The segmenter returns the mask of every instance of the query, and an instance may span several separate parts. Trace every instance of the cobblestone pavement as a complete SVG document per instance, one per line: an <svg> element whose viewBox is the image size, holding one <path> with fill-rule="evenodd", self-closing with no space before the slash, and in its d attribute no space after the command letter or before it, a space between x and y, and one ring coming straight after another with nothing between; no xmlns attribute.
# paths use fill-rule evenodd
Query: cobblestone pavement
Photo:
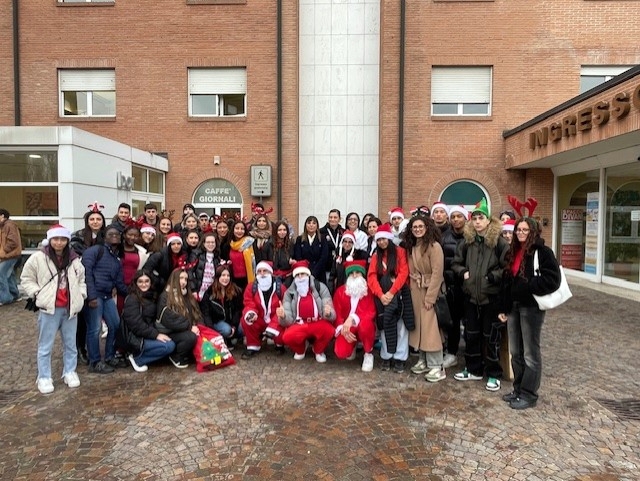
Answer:
<svg viewBox="0 0 640 481"><path fill-rule="evenodd" d="M525 480L628 481L640 479L640 383L638 354L640 347L640 303L576 285L571 302L547 315L543 332L544 374L537 408L514 412L499 398L512 387L505 381L499 393L486 392L483 382L455 382L452 368L444 382L429 384L420 376L380 371L360 372L361 355L353 362L339 362L331 354L326 365L318 365L311 355L299 363L289 356L280 357L269 347L256 358L212 373L198 374L194 369L178 370L169 365L152 366L145 374L125 368L112 375L89 375L84 365L78 369L82 385L74 391L55 379L55 393L43 397L35 387L36 330L33 314L23 310L23 303L0 307L1 358L0 385L0 479L5 480L379 480ZM58 339L53 372L62 372Z"/></svg>

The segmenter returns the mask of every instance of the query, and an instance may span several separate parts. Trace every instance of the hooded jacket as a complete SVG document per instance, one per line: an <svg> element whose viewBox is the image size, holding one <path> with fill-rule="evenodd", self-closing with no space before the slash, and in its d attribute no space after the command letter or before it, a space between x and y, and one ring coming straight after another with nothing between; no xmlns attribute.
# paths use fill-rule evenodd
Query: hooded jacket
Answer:
<svg viewBox="0 0 640 481"><path fill-rule="evenodd" d="M477 235L472 222L466 224L463 233L465 239L458 244L455 256L451 264L451 268L456 276L462 283L462 289L472 303L478 305L485 305L497 299L500 292L501 282L503 271L507 264L506 257L509 250L509 243L501 236L502 225L498 218L492 217L485 233L484 237ZM463 275L469 271L469 278L465 280Z"/></svg>

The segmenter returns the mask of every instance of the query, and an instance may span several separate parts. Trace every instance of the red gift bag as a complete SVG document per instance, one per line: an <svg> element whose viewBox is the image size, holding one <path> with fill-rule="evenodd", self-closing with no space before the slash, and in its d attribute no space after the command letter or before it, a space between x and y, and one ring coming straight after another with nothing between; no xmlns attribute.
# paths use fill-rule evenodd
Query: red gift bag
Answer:
<svg viewBox="0 0 640 481"><path fill-rule="evenodd" d="M235 364L235 360L227 347L223 337L216 331L200 323L198 327L200 331L194 350L194 356L196 360L196 366L197 372L205 372L228 366Z"/></svg>

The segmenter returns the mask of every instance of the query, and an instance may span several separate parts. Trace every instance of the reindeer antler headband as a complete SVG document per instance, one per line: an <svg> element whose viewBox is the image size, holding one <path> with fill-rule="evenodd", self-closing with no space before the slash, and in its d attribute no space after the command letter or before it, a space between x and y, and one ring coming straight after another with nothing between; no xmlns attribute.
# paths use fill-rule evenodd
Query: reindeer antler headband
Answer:
<svg viewBox="0 0 640 481"><path fill-rule="evenodd" d="M263 214L267 215L271 213L274 209L273 208L267 209L266 210L255 203L251 203L251 210L253 214Z"/></svg>
<svg viewBox="0 0 640 481"><path fill-rule="evenodd" d="M517 198L517 197L509 194L507 198L509 203L514 209L517 214L521 217L533 217L534 212L539 202L533 197L529 197L524 203ZM526 215L522 212L523 207L527 209Z"/></svg>
<svg viewBox="0 0 640 481"><path fill-rule="evenodd" d="M99 213L103 210L105 206L101 204L99 204L96 200L95 202L89 205L88 206L89 211L93 213Z"/></svg>

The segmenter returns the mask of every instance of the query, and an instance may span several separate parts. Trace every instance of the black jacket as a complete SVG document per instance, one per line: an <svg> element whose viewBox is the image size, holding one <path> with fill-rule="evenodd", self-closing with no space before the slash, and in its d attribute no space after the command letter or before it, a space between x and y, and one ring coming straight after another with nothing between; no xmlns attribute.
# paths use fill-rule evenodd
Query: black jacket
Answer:
<svg viewBox="0 0 640 481"><path fill-rule="evenodd" d="M539 238L533 246L533 251L524 255L522 262L524 262L524 274L513 276L510 269L506 268L503 277L501 296L501 311L507 313L511 310L514 301L526 306L533 306L537 304L533 294L542 295L554 292L560 285L561 277L558 263L552 250L544 245L544 240ZM539 275L534 275L534 254L538 251Z"/></svg>
<svg viewBox="0 0 640 481"><path fill-rule="evenodd" d="M456 233L453 228L450 228L445 230L442 237L442 246L444 254L444 277L446 285L450 287L454 285L455 276L451 266L453 259L454 259L457 247L464 237L464 232ZM461 279L457 284L461 285Z"/></svg>
<svg viewBox="0 0 640 481"><path fill-rule="evenodd" d="M243 307L243 299L242 292L238 291L237 295L231 300L222 301L211 298L211 287L206 292L200 303L200 307L203 317L204 324L213 329L216 322L223 321L236 328L239 326Z"/></svg>
<svg viewBox="0 0 640 481"><path fill-rule="evenodd" d="M189 270L189 281L192 292L199 293L202 284L206 262L206 251L199 251L193 260L198 262L193 268ZM220 259L215 251L214 253L213 262L214 273L220 263Z"/></svg>
<svg viewBox="0 0 640 481"><path fill-rule="evenodd" d="M123 310L121 317L121 322L125 322L132 333L141 338L148 339L156 339L159 333L155 326L157 307L153 291L149 291L143 294L141 304L135 295L128 295L125 300Z"/></svg>
<svg viewBox="0 0 640 481"><path fill-rule="evenodd" d="M329 258L329 244L319 231L311 245L308 241L303 241L302 235L297 237L294 248L294 258L297 260L308 260L309 266L312 276L324 284L326 281L326 269Z"/></svg>
<svg viewBox="0 0 640 481"><path fill-rule="evenodd" d="M166 333L182 332L191 330L192 325L189 319L186 318L169 308L165 308L167 304L167 294L164 290L158 299L157 308L158 321L159 319Z"/></svg>
<svg viewBox="0 0 640 481"><path fill-rule="evenodd" d="M338 249L341 243L341 238L343 233L345 229L339 224L336 229L332 229L327 222L324 227L320 228L320 233L328 244L329 255L327 261L326 271L330 271L332 267L333 262L337 254ZM336 239L337 245L335 244L331 238L332 235Z"/></svg>

